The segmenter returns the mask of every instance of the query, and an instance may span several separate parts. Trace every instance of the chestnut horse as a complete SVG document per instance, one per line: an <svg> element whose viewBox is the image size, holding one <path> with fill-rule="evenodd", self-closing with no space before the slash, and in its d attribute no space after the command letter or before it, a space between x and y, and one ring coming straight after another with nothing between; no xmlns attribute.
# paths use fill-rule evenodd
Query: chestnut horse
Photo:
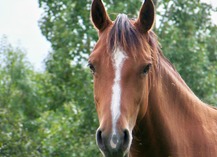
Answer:
<svg viewBox="0 0 217 157"><path fill-rule="evenodd" d="M111 21L105 9L101 0L93 0L91 10L91 15L92 21L98 32L99 38L92 53L89 58L89 65L93 74L94 82L94 97L100 125L96 133L96 140L100 150L105 157L205 157L217 157L217 111L213 108L200 101L189 88L172 65L163 55L159 46L156 35L151 31L155 16L154 6L151 0L146 0L143 4L140 11L139 16L136 20L130 20L125 14L119 14L115 21Z"/></svg>

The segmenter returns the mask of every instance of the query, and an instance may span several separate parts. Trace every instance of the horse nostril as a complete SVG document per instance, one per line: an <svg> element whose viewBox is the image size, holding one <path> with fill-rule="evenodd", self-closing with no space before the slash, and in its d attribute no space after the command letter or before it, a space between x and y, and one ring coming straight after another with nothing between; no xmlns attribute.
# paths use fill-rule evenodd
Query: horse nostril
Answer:
<svg viewBox="0 0 217 157"><path fill-rule="evenodd" d="M100 149L103 149L104 147L103 141L102 132L99 128L96 133L96 140L98 145Z"/></svg>
<svg viewBox="0 0 217 157"><path fill-rule="evenodd" d="M126 156L126 154L129 150L130 145L131 141L131 137L130 133L128 129L124 129L124 130L118 132L118 131L112 134L108 134L108 135L100 129L98 129L96 133L96 141L98 146L101 151L106 156Z"/></svg>
<svg viewBox="0 0 217 157"><path fill-rule="evenodd" d="M127 149L129 147L130 139L130 135L128 130L124 130L123 133L124 133L123 140L123 145L122 146L123 150Z"/></svg>

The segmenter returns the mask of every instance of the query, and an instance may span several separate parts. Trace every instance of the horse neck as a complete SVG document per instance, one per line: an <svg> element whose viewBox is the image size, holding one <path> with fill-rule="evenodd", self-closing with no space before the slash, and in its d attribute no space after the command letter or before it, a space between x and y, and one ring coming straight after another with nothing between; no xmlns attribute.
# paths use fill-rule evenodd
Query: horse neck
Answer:
<svg viewBox="0 0 217 157"><path fill-rule="evenodd" d="M191 90L186 84L179 74L178 73L166 59L162 58L160 64L160 68L159 73L155 80L157 83L152 85L151 90L149 96L149 109L152 109L153 106L155 106L154 111L156 111L164 116L168 114L168 118L172 118L173 117L169 117L169 115L174 117L177 118L175 123L177 124L177 120L182 119L188 119L188 121L192 120L193 121L201 121L200 117L199 116L201 112L204 112L204 110L208 106L202 102Z"/></svg>
<svg viewBox="0 0 217 157"><path fill-rule="evenodd" d="M167 156L167 152L170 150L174 150L178 152L176 149L184 147L191 146L191 144L185 141L192 141L200 143L202 141L197 141L198 137L204 136L203 130L202 132L204 126L207 122L207 114L214 116L210 114L211 108L199 100L185 83L179 75L165 59L161 59L161 67L158 75L152 83L149 95L148 102L148 106L147 111L142 121L139 122L134 132L135 139L134 144L134 148L138 148L145 154L151 155L154 151L156 156L160 155ZM211 127L207 125L207 129L211 129ZM204 137L204 141L208 141L206 137ZM137 145L139 142L141 146Z"/></svg>

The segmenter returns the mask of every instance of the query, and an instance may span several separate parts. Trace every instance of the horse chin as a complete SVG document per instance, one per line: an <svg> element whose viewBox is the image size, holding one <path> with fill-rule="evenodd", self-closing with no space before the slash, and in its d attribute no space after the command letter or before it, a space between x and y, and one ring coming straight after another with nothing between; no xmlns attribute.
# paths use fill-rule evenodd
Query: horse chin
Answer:
<svg viewBox="0 0 217 157"><path fill-rule="evenodd" d="M129 149L128 147L124 152L120 151L122 152L110 152L103 150L100 149L101 153L102 153L103 157L129 157L130 152L129 154L130 147L129 145Z"/></svg>
<svg viewBox="0 0 217 157"><path fill-rule="evenodd" d="M129 153L125 153L125 154L118 153L106 154L106 156L103 152L103 156L106 157L129 157Z"/></svg>
<svg viewBox="0 0 217 157"><path fill-rule="evenodd" d="M129 157L129 153L130 147L124 152L104 152L101 150L100 150L104 157Z"/></svg>
<svg viewBox="0 0 217 157"><path fill-rule="evenodd" d="M129 157L129 152L126 152L124 156L122 157Z"/></svg>
<svg viewBox="0 0 217 157"><path fill-rule="evenodd" d="M114 152L110 153L112 152L108 153L110 152L105 152L100 149L101 153L102 153L103 157L129 157L129 149L123 153L121 152Z"/></svg>

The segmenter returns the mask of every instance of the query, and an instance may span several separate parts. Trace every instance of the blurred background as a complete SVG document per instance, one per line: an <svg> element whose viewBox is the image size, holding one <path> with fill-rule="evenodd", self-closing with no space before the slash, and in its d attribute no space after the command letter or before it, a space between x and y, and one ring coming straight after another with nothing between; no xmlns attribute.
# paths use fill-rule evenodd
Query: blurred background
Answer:
<svg viewBox="0 0 217 157"><path fill-rule="evenodd" d="M87 67L87 58L97 40L97 33L92 26L89 13L92 0L81 1L77 0L64 0L60 1L52 0L40 0L36 1L22 0L18 1L12 0L0 0L0 156L10 157L80 157L101 156L95 142L95 131L98 126L98 122L93 99L92 77L90 72ZM164 54L174 65L185 81L200 99L209 104L217 106L217 1L213 0L154 0L157 16L154 30L159 38ZM142 4L142 0L104 0L105 5L112 20L114 20L119 13L125 13L131 18L136 18Z"/></svg>

